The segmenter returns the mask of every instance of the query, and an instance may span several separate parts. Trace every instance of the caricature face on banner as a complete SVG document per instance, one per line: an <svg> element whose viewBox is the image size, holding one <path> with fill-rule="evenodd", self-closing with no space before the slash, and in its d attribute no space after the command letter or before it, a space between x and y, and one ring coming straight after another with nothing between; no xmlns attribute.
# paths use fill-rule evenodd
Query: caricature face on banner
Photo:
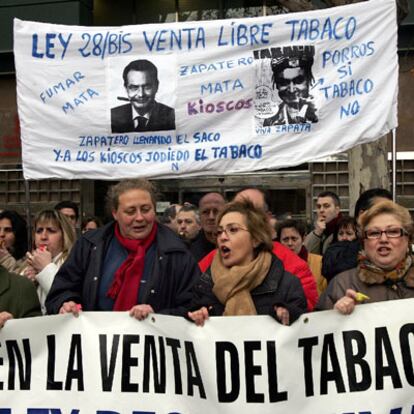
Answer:
<svg viewBox="0 0 414 414"><path fill-rule="evenodd" d="M344 151L356 145L376 140L397 126L398 69L396 8L394 0L372 0L366 2L308 12L253 18L103 28L56 25L15 20L14 43L24 176L28 179L59 178L119 179L129 177L165 178L238 173L294 166L321 157Z"/></svg>

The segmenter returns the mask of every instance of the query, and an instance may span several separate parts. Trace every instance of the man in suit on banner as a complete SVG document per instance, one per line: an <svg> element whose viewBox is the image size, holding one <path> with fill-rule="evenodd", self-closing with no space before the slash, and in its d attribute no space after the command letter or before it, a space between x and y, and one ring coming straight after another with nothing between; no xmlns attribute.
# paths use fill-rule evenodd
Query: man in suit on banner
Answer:
<svg viewBox="0 0 414 414"><path fill-rule="evenodd" d="M111 109L111 125L112 133L120 133L136 131L152 131L175 130L175 116L174 109L155 100L159 84L157 67L151 62L147 60L142 59L130 62L125 68L123 72L124 85L128 98L122 98L129 101L129 103Z"/></svg>

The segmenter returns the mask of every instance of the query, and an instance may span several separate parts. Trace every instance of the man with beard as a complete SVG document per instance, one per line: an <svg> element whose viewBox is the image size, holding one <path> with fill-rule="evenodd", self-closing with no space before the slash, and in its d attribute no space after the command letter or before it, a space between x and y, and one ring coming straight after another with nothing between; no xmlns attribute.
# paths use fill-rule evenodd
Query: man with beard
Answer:
<svg viewBox="0 0 414 414"><path fill-rule="evenodd" d="M175 114L173 109L156 101L155 98L159 85L157 68L154 64L147 60L136 60L129 63L125 68L123 72L124 86L128 97L129 103L111 109L111 127L113 133L120 133L136 131L150 131L175 130Z"/></svg>
<svg viewBox="0 0 414 414"><path fill-rule="evenodd" d="M312 70L314 51L313 46L306 46L302 47L295 46L291 47L285 47L280 50L284 53L271 59L271 63L273 88L277 88L280 99L283 101L279 106L278 112L272 117L265 119L263 126L283 125L305 123L309 122L314 123L318 122L318 118L316 112L309 90L314 81Z"/></svg>

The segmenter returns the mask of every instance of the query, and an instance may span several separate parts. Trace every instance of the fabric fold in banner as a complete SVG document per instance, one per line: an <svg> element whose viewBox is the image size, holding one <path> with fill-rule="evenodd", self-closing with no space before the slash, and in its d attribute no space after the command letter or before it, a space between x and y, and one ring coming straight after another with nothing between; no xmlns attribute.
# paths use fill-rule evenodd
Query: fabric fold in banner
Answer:
<svg viewBox="0 0 414 414"><path fill-rule="evenodd" d="M413 298L358 306L352 315L342 315L335 311L305 314L290 327L282 326L269 316L233 317L213 317L201 328L182 318L154 314L144 321L137 321L124 312L83 312L78 319L69 314L8 321L0 333L0 414L132 414L249 413L352 414L411 414L414 409L414 374L413 365L414 345Z"/></svg>
<svg viewBox="0 0 414 414"><path fill-rule="evenodd" d="M252 18L114 27L80 27L14 20L14 48L24 176L28 179L58 178L71 179L120 179L130 177L166 178L249 172L293 166L346 150L356 145L376 140L397 126L398 69L396 7L394 0L371 0L366 2L308 12Z"/></svg>

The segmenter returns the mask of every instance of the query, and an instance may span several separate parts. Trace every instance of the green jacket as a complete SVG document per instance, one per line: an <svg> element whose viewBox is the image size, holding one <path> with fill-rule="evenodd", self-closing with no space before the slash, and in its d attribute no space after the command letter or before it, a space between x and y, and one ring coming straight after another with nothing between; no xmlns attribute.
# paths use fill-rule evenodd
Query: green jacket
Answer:
<svg viewBox="0 0 414 414"><path fill-rule="evenodd" d="M40 304L34 284L24 277L8 272L4 267L0 266L0 312L6 311L12 314L14 318L23 318L28 317L41 316Z"/></svg>

